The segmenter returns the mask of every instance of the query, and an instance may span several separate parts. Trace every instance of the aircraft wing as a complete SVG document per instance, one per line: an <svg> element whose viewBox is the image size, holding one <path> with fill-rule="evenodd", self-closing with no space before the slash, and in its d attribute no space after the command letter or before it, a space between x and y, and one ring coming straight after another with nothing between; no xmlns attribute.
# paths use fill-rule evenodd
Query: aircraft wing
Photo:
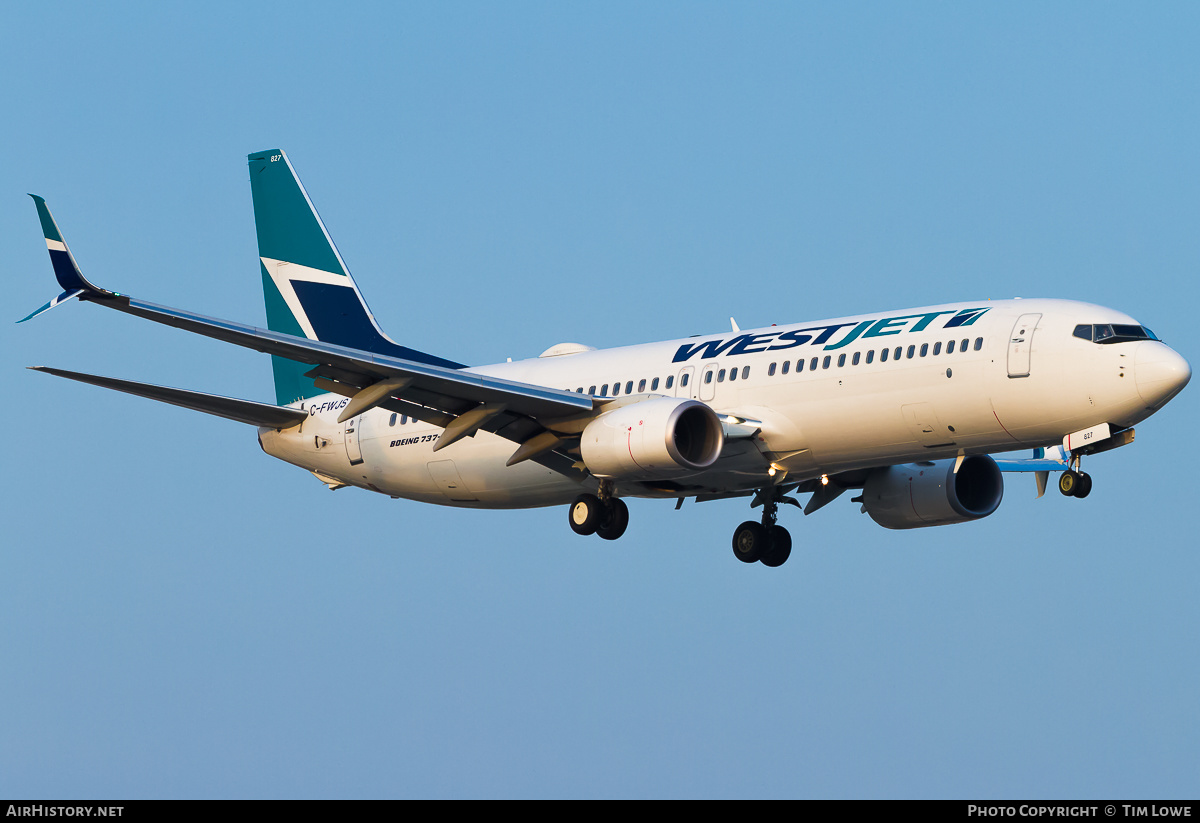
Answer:
<svg viewBox="0 0 1200 823"><path fill-rule="evenodd" d="M587 395L483 375L469 370L429 364L303 338L158 305L95 286L83 276L42 198L34 196L57 280L65 292L29 317L71 300L79 299L212 338L312 366L307 374L323 389L352 398L338 419L344 420L378 405L448 428L438 444L442 448L481 429L492 432L521 445L510 462L540 457L564 444L570 437L550 430L542 422L574 419L592 414L596 403Z"/></svg>
<svg viewBox="0 0 1200 823"><path fill-rule="evenodd" d="M109 295L84 293L80 299L236 345L312 365L309 376L361 390L379 383L394 382L398 387L388 393L412 402L455 414L481 404L503 404L510 412L535 417L561 417L592 410L593 404L590 396L486 376L468 371L419 363L293 336L158 305L117 294Z"/></svg>

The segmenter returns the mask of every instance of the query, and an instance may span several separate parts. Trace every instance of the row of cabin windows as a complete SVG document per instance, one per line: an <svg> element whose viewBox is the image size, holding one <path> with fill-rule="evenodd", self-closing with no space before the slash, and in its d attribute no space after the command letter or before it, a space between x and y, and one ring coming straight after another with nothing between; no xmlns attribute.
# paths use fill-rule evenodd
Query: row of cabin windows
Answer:
<svg viewBox="0 0 1200 823"><path fill-rule="evenodd" d="M609 384L602 384L597 394L597 388L594 384L588 388L587 394L594 396L608 397ZM665 391L674 388L675 375L669 375L661 382ZM649 392L658 391L660 383L660 378L656 377L649 380ZM619 396L622 392L622 383L618 381L612 384L612 397ZM638 381L637 393L647 392L648 380L644 378ZM631 380L624 383L624 394L634 394L634 382ZM688 386L688 375L684 374L680 380L680 386ZM576 393L584 393L583 387L577 387Z"/></svg>
<svg viewBox="0 0 1200 823"><path fill-rule="evenodd" d="M940 355L943 351L943 344L939 341L932 344L926 343L920 345L898 346L893 349L886 348L879 351L879 362ZM716 372L708 371L704 373L704 383L711 384L715 378L717 383L748 379L751 367L747 365L740 369L721 369ZM944 345L945 354L952 354L957 350L965 353L972 344L967 337L959 341L951 340ZM864 359L861 351L850 354L844 353L837 356L836 366L844 367L849 359L850 365L859 365ZM808 359L808 370L827 369L833 365L833 355ZM587 394L602 397L608 397L609 384L602 384L597 394L597 386L593 385L588 388ZM784 361L778 371L785 376L792 368L792 361ZM865 355L865 364L871 364L875 361L876 350L868 350ZM795 371L799 373L805 371L806 359L796 360ZM619 381L612 384L613 396L619 396L622 392L622 385ZM661 380L656 377L649 382L649 391L657 391ZM647 389L647 379L641 379L637 386L637 393L644 393ZM977 352L983 349L983 337L977 337L972 348ZM634 381L624 382L624 394L633 394ZM664 383L664 391L673 388L674 376L667 376ZM680 378L680 387L688 386L690 374L684 373ZM768 365L768 377L777 374L777 362ZM583 387L578 387L575 391L583 394Z"/></svg>
<svg viewBox="0 0 1200 823"><path fill-rule="evenodd" d="M889 360L912 359L916 357L936 356L942 354L943 346L940 341L932 344L909 345L906 351L904 346L898 346L893 349L885 348L879 351L879 362L885 362ZM828 355L823 357L812 357L808 362L808 370L827 369L833 365L833 355ZM969 338L958 341L950 340L945 347L945 354L953 354L958 346L959 352L966 352L971 344ZM849 358L850 365L859 365L863 360L861 352L854 352ZM843 367L847 364L848 354L844 353L837 356L836 366ZM865 364L872 364L875 359L875 350L868 350L865 357ZM783 361L780 371L782 375L788 374L791 367L791 361ZM797 373L804 371L806 361L802 358L796 362L795 368ZM983 337L975 338L973 349L980 352L983 345ZM774 376L776 372L776 363L771 363L768 368L768 376Z"/></svg>
<svg viewBox="0 0 1200 823"><path fill-rule="evenodd" d="M940 341L932 344L924 343L918 348L915 344L907 346L907 351L901 346L881 349L879 353L880 362L916 357L937 356L942 353L943 347ZM748 379L751 367L747 365L740 369L721 369L715 373L717 383ZM833 355L808 359L808 370L829 369L833 362ZM945 347L945 354L953 354L957 347L959 352L967 352L971 340L965 338L960 341L950 340ZM611 383L614 398L619 396L623 389L625 394L634 394L634 381ZM607 398L610 384L602 384L597 395L596 385L589 386L586 394ZM398 416L400 425L409 423L409 416L392 413L389 426L396 426ZM662 382L664 391L674 388L674 375L669 375ZM658 391L661 379L656 377L649 380L649 392ZM862 360L862 352L854 352L850 357L850 365L859 365ZM648 380L644 378L637 383L637 393L647 392ZM849 355L843 353L837 356L837 367L845 367ZM783 361L779 373L787 375L791 368L791 361ZM796 373L804 372L806 360L802 358L796 361ZM680 386L685 388L689 384L690 373L680 375ZM983 345L983 337L975 338L973 349L980 352ZM715 379L712 370L704 373L704 383L709 384ZM874 363L875 349L866 353L865 364ZM777 371L777 362L768 365L768 376L774 376ZM578 387L575 391L583 394L583 387Z"/></svg>
<svg viewBox="0 0 1200 823"><path fill-rule="evenodd" d="M728 369L728 378L731 382L738 379L739 373L738 368ZM726 381L727 369L720 369L717 373L716 379L718 383ZM713 371L707 371L704 376L704 380L705 384L711 384L713 380ZM741 371L741 379L748 379L750 371L750 366L744 366Z"/></svg>
<svg viewBox="0 0 1200 823"><path fill-rule="evenodd" d="M808 362L809 371L831 368L833 355L822 357L812 357ZM905 354L904 347L898 346L893 349L880 349L879 362L885 362L889 359L900 360ZM919 357L938 356L942 351L942 342L932 344L924 343L919 346ZM716 373L717 383L739 380L739 369L719 369ZM950 340L945 347L945 354L955 353L957 343L959 352L967 352L970 340L965 338L960 341ZM390 417L389 426L406 425L410 416L393 413ZM608 397L609 384L602 384L598 396L595 385L589 387L587 393L594 396ZM649 381L649 391L658 391L661 379L656 377ZM918 350L916 345L908 345L906 355L908 359L915 358ZM674 375L669 375L663 382L664 391L674 387ZM779 372L784 375L789 373L792 361L783 361ZM847 353L837 355L837 367L845 367L847 360ZM647 379L638 380L637 393L644 393L647 389ZM622 385L619 381L612 384L613 396L619 396L622 392ZM851 365L859 365L862 352L854 352L850 358ZM633 394L634 382L630 380L624 383L624 394ZM689 384L690 373L680 375L680 386L685 388ZM804 371L806 362L804 358L797 360L795 368L797 373ZM740 370L740 380L749 378L750 368L748 364ZM974 342L974 351L981 351L983 344L983 337L977 337ZM865 364L874 363L875 350L866 352ZM704 373L704 382L709 385L715 376L711 370ZM777 371L777 364L773 362L768 365L768 376L774 376ZM583 387L578 387L575 392L583 394Z"/></svg>

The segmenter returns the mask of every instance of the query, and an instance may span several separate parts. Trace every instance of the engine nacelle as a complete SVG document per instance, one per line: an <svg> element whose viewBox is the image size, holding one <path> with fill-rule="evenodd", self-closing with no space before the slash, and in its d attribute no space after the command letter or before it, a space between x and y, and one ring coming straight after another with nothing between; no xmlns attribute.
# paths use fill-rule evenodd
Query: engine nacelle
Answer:
<svg viewBox="0 0 1200 823"><path fill-rule="evenodd" d="M633 403L603 414L588 424L581 435L581 451L584 462L591 474L604 478L659 479L703 470L715 463L723 448L724 437L720 420L710 407L696 400L666 397L656 397Z"/></svg>
<svg viewBox="0 0 1200 823"><path fill-rule="evenodd" d="M995 460L987 456L971 456L964 459L956 474L953 459L893 466L872 471L868 476L864 487L863 502L867 512L878 525L893 529L905 529L965 522L988 516L998 508L1003 494L1003 476Z"/></svg>

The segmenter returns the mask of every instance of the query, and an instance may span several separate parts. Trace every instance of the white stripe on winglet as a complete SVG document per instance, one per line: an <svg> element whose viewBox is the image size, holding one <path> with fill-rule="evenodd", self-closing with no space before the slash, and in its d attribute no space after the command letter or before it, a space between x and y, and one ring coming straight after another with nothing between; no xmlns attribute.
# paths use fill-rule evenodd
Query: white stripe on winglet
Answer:
<svg viewBox="0 0 1200 823"><path fill-rule="evenodd" d="M61 241L46 238L46 242L48 250L55 251L68 251L65 243Z"/></svg>

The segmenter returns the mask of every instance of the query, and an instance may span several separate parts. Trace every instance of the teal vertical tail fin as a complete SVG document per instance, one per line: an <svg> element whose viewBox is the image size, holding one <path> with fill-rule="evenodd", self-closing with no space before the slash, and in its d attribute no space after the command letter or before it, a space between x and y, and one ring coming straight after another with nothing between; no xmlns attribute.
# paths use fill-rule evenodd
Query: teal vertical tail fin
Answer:
<svg viewBox="0 0 1200 823"><path fill-rule="evenodd" d="M248 157L268 329L278 332L418 362L462 369L463 365L396 344L381 331L284 151L276 149L252 154ZM310 367L273 355L273 366L277 400L281 405L324 393L304 374Z"/></svg>

